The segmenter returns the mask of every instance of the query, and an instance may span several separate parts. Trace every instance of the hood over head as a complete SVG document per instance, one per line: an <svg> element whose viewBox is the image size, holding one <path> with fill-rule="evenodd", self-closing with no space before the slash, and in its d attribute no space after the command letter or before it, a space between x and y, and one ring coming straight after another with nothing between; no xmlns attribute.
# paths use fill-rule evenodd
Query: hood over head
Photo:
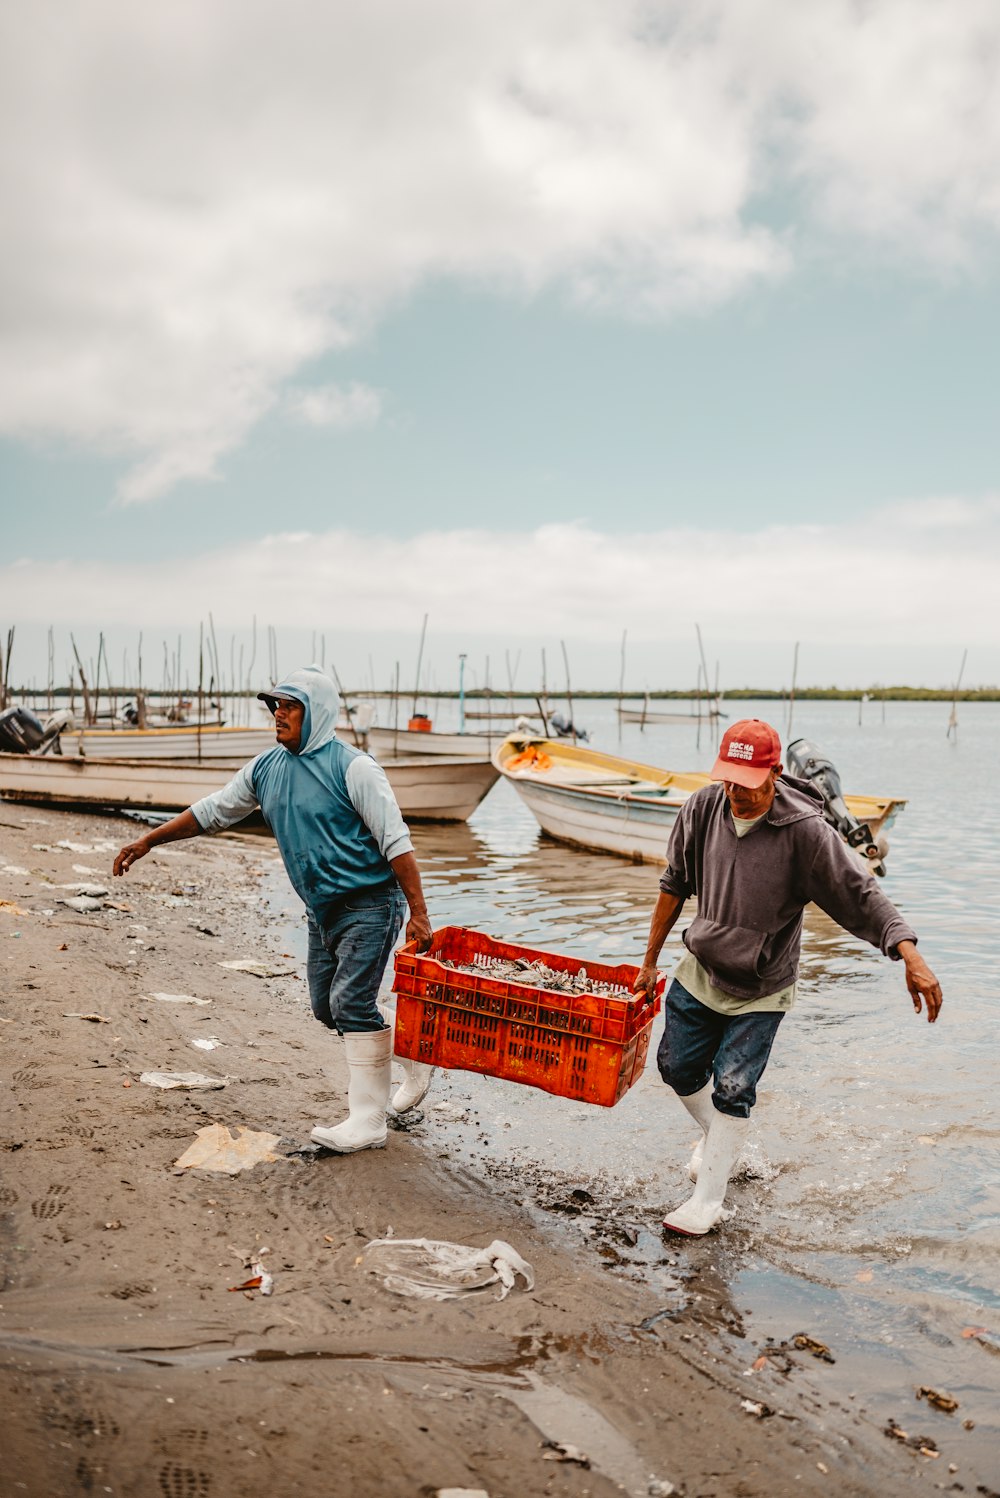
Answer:
<svg viewBox="0 0 1000 1498"><path fill-rule="evenodd" d="M258 698L266 703L273 714L276 699L282 697L291 698L302 703L305 709L299 755L306 754L333 740L340 709L339 695L332 679L320 665L314 664L290 673L269 691L257 693Z"/></svg>

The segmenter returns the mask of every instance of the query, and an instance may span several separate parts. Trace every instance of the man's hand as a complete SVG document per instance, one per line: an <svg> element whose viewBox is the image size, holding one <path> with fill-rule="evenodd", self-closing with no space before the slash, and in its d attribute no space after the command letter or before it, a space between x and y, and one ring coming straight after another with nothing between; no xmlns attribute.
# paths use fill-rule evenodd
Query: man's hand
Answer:
<svg viewBox="0 0 1000 1498"><path fill-rule="evenodd" d="M116 877L124 875L134 863L151 851L151 845L145 838L141 838L136 841L123 847L119 852L114 861L113 872Z"/></svg>
<svg viewBox="0 0 1000 1498"><path fill-rule="evenodd" d="M418 951L425 952L430 947L433 931L428 915L425 911L419 914L410 914L406 927L405 936L407 942L416 942Z"/></svg>
<svg viewBox="0 0 1000 1498"><path fill-rule="evenodd" d="M658 978L658 970L655 964L645 963L640 969L633 987L633 992L646 992L649 996L653 995Z"/></svg>
<svg viewBox="0 0 1000 1498"><path fill-rule="evenodd" d="M906 983L917 1015L922 1012L922 1004L926 1005L927 1021L932 1024L936 1021L943 1002L941 986L913 942L899 942L898 950L905 966Z"/></svg>

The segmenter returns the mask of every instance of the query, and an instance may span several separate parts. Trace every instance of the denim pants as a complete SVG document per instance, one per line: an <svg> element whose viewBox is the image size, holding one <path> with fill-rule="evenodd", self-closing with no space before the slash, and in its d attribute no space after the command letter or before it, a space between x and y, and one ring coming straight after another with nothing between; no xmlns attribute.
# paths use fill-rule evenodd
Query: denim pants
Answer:
<svg viewBox="0 0 1000 1498"><path fill-rule="evenodd" d="M403 923L407 903L396 881L375 890L359 890L337 900L321 923L309 912L307 974L313 1016L324 1025L343 1034L376 1031L385 1028L376 1003L383 975Z"/></svg>
<svg viewBox="0 0 1000 1498"><path fill-rule="evenodd" d="M668 990L664 1000L665 1024L656 1059L662 1079L681 1097L688 1097L705 1087L710 1078L714 1078L713 1103L720 1113L747 1119L756 1100L756 1087L765 1068L783 1012L753 1012L743 1015L723 1015L702 1004L675 979Z"/></svg>

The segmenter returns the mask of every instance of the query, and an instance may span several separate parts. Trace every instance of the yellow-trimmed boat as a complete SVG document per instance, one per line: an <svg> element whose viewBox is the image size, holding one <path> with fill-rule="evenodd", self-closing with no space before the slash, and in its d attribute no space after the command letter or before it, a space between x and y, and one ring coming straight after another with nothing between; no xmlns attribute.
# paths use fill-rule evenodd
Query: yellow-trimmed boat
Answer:
<svg viewBox="0 0 1000 1498"><path fill-rule="evenodd" d="M663 863L672 824L687 798L710 781L708 773L671 771L569 743L511 735L495 751L492 761L504 779L510 783L548 836L584 848L616 854L638 862ZM884 833L905 803L903 799L851 795L844 798L848 809L859 822L867 823L884 856Z"/></svg>

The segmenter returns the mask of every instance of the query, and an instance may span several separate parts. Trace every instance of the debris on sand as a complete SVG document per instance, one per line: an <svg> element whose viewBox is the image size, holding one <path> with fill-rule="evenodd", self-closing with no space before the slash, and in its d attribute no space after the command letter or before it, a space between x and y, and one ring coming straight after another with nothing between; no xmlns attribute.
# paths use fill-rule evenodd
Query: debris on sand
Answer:
<svg viewBox="0 0 1000 1498"><path fill-rule="evenodd" d="M219 962L218 966L233 971L240 972L263 978L288 977L295 976L292 970L285 968L279 968L267 963L250 959Z"/></svg>
<svg viewBox="0 0 1000 1498"><path fill-rule="evenodd" d="M238 1138L223 1124L212 1124L196 1131L195 1141L175 1163L174 1170L200 1169L233 1175L262 1163L275 1162L279 1158L274 1151L280 1142L280 1136L251 1130L243 1126L238 1126Z"/></svg>
<svg viewBox="0 0 1000 1498"><path fill-rule="evenodd" d="M925 1399L929 1405L945 1413L954 1413L959 1407L959 1401L951 1396L936 1390L928 1386L919 1386L916 1391L916 1397L917 1401Z"/></svg>
<svg viewBox="0 0 1000 1498"><path fill-rule="evenodd" d="M521 1275L528 1290L534 1289L534 1274L531 1266L506 1242L494 1240L484 1250L439 1240L386 1238L369 1241L364 1254L369 1271L381 1276L385 1287L395 1293L418 1299L446 1300L481 1290L499 1281L502 1287L498 1299L504 1299Z"/></svg>
<svg viewBox="0 0 1000 1498"><path fill-rule="evenodd" d="M76 912L82 914L96 913L104 909L104 900L83 895L59 899L57 903L67 907Z"/></svg>
<svg viewBox="0 0 1000 1498"><path fill-rule="evenodd" d="M174 994L163 992L151 992L147 997L153 1000L168 1003L179 1003L206 1006L210 1004L211 1000L205 999L183 994Z"/></svg>
<svg viewBox="0 0 1000 1498"><path fill-rule="evenodd" d="M885 1435L917 1451L922 1455L931 1459L937 1459L940 1455L936 1442L932 1437L921 1435L911 1436L890 1417L884 1430Z"/></svg>
<svg viewBox="0 0 1000 1498"><path fill-rule="evenodd" d="M219 1090L227 1085L228 1079L190 1072L165 1073L161 1072L145 1072L140 1075L139 1082L164 1090L182 1089L191 1090Z"/></svg>
<svg viewBox="0 0 1000 1498"><path fill-rule="evenodd" d="M554 1461L574 1464L589 1469L591 1465L590 1459L579 1447L555 1440L546 1440L543 1444L542 1460Z"/></svg>
<svg viewBox="0 0 1000 1498"><path fill-rule="evenodd" d="M64 1012L62 1017L69 1018L75 1018L94 1023L110 1023L110 1019L95 1012L86 1013L68 1012Z"/></svg>
<svg viewBox="0 0 1000 1498"><path fill-rule="evenodd" d="M836 1360L826 1344L804 1333L797 1333L792 1340L792 1344L796 1349L809 1352L813 1357L834 1365Z"/></svg>

